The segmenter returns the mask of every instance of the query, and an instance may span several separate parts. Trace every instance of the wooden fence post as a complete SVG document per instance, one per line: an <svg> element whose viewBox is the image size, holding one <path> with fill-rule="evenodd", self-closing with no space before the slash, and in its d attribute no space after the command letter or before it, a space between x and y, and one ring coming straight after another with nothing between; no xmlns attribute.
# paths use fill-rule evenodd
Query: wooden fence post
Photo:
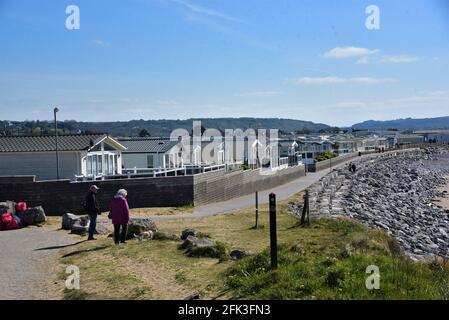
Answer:
<svg viewBox="0 0 449 320"><path fill-rule="evenodd" d="M272 270L277 269L278 265L277 256L277 247L276 214L276 196L273 192L269 195L270 223L270 236L271 258L271 266Z"/></svg>
<svg viewBox="0 0 449 320"><path fill-rule="evenodd" d="M256 191L255 194L255 212L256 214L255 227L253 228L258 229L259 215L259 208L258 195L258 191Z"/></svg>
<svg viewBox="0 0 449 320"><path fill-rule="evenodd" d="M309 192L306 188L304 196L303 210L302 212L300 224L303 225L305 224L309 225L310 224L309 211Z"/></svg>

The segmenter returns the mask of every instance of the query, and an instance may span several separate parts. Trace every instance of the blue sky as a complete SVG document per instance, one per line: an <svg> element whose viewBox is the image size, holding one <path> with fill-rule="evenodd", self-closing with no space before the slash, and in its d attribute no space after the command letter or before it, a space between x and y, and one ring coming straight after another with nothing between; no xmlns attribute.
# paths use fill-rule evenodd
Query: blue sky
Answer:
<svg viewBox="0 0 449 320"><path fill-rule="evenodd" d="M0 0L0 120L51 119L53 105L61 108L60 118L87 121L100 121L142 119L183 119L193 117L275 117L301 119L341 126L369 119L381 120L408 117L428 117L449 115L449 6L445 0L390 0L384 1L324 0L88 0ZM365 8L372 3L380 8L380 30L367 30ZM66 30L66 7L73 4L80 8L80 30Z"/></svg>

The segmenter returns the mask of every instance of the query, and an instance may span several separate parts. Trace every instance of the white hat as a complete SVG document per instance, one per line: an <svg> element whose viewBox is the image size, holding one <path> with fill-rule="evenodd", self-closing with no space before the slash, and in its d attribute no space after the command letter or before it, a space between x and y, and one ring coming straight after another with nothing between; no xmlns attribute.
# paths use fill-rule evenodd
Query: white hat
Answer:
<svg viewBox="0 0 449 320"><path fill-rule="evenodd" d="M90 190L99 190L100 188L98 186L94 185L93 184L90 188Z"/></svg>

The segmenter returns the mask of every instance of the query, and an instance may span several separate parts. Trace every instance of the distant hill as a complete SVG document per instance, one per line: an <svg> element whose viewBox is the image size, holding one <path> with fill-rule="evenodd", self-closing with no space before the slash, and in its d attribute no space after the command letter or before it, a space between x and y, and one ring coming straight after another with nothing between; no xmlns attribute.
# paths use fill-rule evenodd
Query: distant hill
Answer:
<svg viewBox="0 0 449 320"><path fill-rule="evenodd" d="M372 120L366 121L353 125L352 128L357 129L398 129L402 130L409 129L415 130L422 129L449 129L449 116L445 117L430 118L418 119L414 119L410 118L393 120L385 121L376 121Z"/></svg>
<svg viewBox="0 0 449 320"><path fill-rule="evenodd" d="M58 128L65 133L74 133L78 132L89 133L107 133L114 136L137 136L144 130L152 136L169 136L174 129L183 128L191 131L193 118L185 120L135 120L123 122L88 122L66 121L58 122ZM249 128L258 129L278 129L286 133L299 131L316 132L332 128L329 125L307 121L289 119L267 118L206 118L194 120L201 120L203 128L213 128L221 130L228 129L235 129L239 128L245 130ZM5 130L14 134L48 134L54 131L52 121L13 121L8 123L5 121L0 121L0 133Z"/></svg>

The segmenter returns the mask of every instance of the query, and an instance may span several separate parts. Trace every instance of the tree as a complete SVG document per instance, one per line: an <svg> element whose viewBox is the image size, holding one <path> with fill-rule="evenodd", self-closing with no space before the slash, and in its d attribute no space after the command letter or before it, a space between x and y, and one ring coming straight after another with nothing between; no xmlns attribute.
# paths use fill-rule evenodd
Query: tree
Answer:
<svg viewBox="0 0 449 320"><path fill-rule="evenodd" d="M145 129L142 129L139 133L139 137L149 137L151 136L149 132Z"/></svg>

